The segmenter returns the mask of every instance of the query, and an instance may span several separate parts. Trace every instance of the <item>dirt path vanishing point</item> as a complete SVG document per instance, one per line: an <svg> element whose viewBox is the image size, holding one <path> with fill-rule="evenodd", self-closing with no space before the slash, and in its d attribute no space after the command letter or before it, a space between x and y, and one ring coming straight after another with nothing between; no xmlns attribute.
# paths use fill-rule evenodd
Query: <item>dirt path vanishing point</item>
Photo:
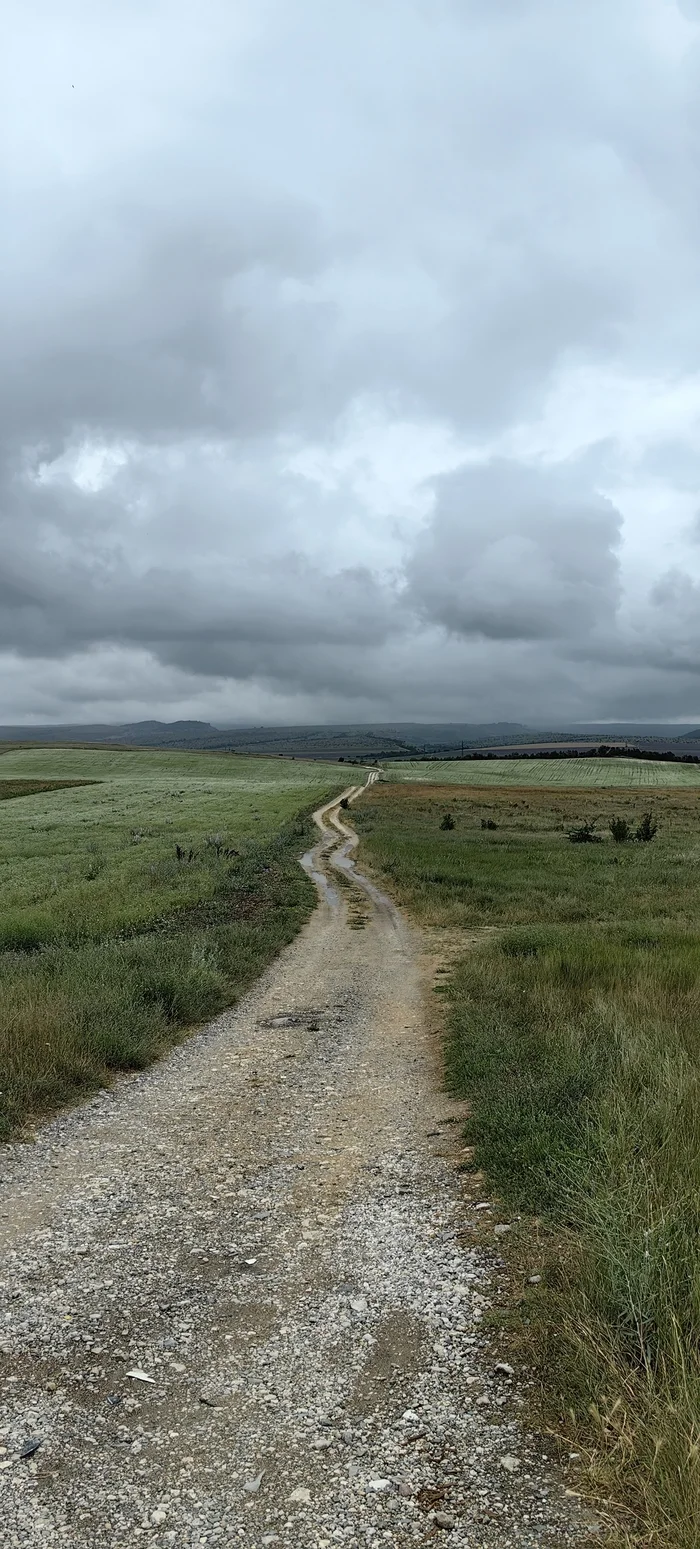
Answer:
<svg viewBox="0 0 700 1549"><path fill-rule="evenodd" d="M420 947L392 904L359 876L352 882L351 839L335 803L316 815L323 837L304 862L319 886L319 907L304 930L244 1000L159 1063L39 1130L37 1142L0 1151L0 1543L4 1546L229 1546L316 1549L341 1545L560 1546L583 1542L594 1531L543 1452L542 1440L520 1427L517 1381L495 1369L479 1324L488 1300L495 1255L465 1244L454 1108L440 1090L439 1053L423 1008Z"/></svg>

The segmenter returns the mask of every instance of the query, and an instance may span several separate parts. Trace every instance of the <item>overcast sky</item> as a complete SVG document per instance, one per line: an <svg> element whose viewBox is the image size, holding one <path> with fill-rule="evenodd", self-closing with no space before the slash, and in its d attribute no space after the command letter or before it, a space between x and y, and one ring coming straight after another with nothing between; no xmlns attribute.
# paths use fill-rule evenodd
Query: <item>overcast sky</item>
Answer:
<svg viewBox="0 0 700 1549"><path fill-rule="evenodd" d="M0 720L7 722L199 718L227 721L700 719L700 0L248 0L25 0L5 21L4 197L10 230L3 252Z"/></svg>

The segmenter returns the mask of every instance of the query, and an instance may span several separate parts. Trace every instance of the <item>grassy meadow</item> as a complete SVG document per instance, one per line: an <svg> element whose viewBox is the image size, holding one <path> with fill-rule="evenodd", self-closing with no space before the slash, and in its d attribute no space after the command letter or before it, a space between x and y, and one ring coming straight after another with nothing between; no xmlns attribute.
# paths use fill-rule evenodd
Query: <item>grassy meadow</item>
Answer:
<svg viewBox="0 0 700 1549"><path fill-rule="evenodd" d="M506 1207L542 1221L512 1248L543 1276L542 1285L523 1284L518 1330L539 1360L555 1427L589 1457L594 1489L623 1505L630 1543L697 1549L700 1497L700 789L585 789L394 785L373 786L354 813L367 861L414 917L444 936L450 969L441 981L447 1016L446 1058L449 1087L471 1104L466 1137ZM613 815L638 821L646 807L653 810L659 830L652 843L614 843L606 825ZM602 843L571 844L566 834L583 819L598 817ZM454 829L439 826L449 810Z"/></svg>
<svg viewBox="0 0 700 1549"><path fill-rule="evenodd" d="M343 782L327 765L201 753L37 748L7 751L0 759L2 783L14 798L0 801L0 882L4 904L0 919L0 1137L108 1079L110 1071L142 1066L159 1054L182 1029L234 1002L309 914L316 895L297 863L308 828L307 813Z"/></svg>
<svg viewBox="0 0 700 1549"><path fill-rule="evenodd" d="M553 759L510 759L409 761L386 765L383 778L394 782L476 786L519 787L650 788L665 787L700 788L700 766L620 758L582 758Z"/></svg>

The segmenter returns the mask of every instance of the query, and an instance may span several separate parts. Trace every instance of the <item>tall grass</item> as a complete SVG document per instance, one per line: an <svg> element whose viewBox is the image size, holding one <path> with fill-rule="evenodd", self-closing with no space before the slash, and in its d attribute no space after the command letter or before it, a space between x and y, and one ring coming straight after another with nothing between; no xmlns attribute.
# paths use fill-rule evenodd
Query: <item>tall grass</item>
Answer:
<svg viewBox="0 0 700 1549"><path fill-rule="evenodd" d="M189 1028L237 1000L284 944L291 940L314 906L316 894L297 862L311 825L301 816L265 844L250 845L243 856L228 864L213 863L216 875L203 903L161 920L157 929L122 939L55 942L32 952L6 951L0 955L0 1138L9 1138L22 1124L106 1083L115 1071L143 1068Z"/></svg>
<svg viewBox="0 0 700 1549"><path fill-rule="evenodd" d="M434 869L476 873L490 892L505 929L459 959L448 980L446 1061L449 1086L471 1105L466 1135L494 1187L512 1208L546 1219L554 1243L543 1286L525 1303L530 1335L559 1424L590 1447L598 1488L626 1505L631 1539L672 1549L696 1549L700 1539L700 931L700 884L693 861L699 814L676 792L656 802L661 836L651 845L626 849L610 880L616 850L611 840L592 848L569 845L561 826L561 807L523 810L515 793L501 793L496 801L497 833L482 832L474 794L461 805L456 833L443 835L439 829L440 795L407 794L399 808L390 793L371 794L365 803L366 849L391 883L392 871L405 902L423 919L439 926L474 923L471 900L457 905L426 880L426 854L432 845ZM558 883L540 911L545 923L532 924L538 872ZM558 903L564 923L550 923Z"/></svg>
<svg viewBox="0 0 700 1549"><path fill-rule="evenodd" d="M648 1528L680 1549L697 1546L700 1517L700 1219L700 938L695 934L617 932L604 936L585 929L508 935L461 962L451 981L447 1069L452 1090L470 1096L471 1116L466 1130L477 1156L507 1203L562 1224L575 1243L556 1305L556 1317L565 1314L557 1337L576 1355L579 1421L610 1425L628 1493Z"/></svg>

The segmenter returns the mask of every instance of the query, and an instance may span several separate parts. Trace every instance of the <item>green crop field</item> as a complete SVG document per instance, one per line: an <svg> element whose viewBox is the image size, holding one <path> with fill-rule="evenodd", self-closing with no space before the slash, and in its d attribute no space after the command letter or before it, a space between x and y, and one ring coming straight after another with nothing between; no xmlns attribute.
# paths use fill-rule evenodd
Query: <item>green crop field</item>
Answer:
<svg viewBox="0 0 700 1549"><path fill-rule="evenodd" d="M689 765L620 758L573 758L569 759L501 759L403 762L385 766L382 778L396 782L435 784L482 785L505 787L519 786L600 787L629 787L652 788L668 786L700 787L700 765Z"/></svg>
<svg viewBox="0 0 700 1549"><path fill-rule="evenodd" d="M447 1081L455 1094L469 1101L466 1141L512 1223L509 1255L517 1289L500 1336L513 1340L511 1361L539 1369L551 1430L591 1462L590 1493L624 1504L629 1535L615 1542L668 1549L697 1549L700 1499L700 801L694 788L578 789L480 786L472 778L495 765L453 765L473 784L377 783L353 810L363 862L445 949L438 989L445 998ZM613 841L610 819L625 819L634 835L646 808L659 828L651 842ZM595 818L599 843L571 843L568 832ZM571 762L538 766L571 779Z"/></svg>
<svg viewBox="0 0 700 1549"><path fill-rule="evenodd" d="M307 832L307 812L345 783L343 773L323 764L200 753L39 748L7 751L0 759L3 783L14 799L0 800L0 882L4 907L0 915L0 1134L107 1078L110 1070L139 1065L156 1056L180 1029L232 1002L306 917L316 896L297 863Z"/></svg>

